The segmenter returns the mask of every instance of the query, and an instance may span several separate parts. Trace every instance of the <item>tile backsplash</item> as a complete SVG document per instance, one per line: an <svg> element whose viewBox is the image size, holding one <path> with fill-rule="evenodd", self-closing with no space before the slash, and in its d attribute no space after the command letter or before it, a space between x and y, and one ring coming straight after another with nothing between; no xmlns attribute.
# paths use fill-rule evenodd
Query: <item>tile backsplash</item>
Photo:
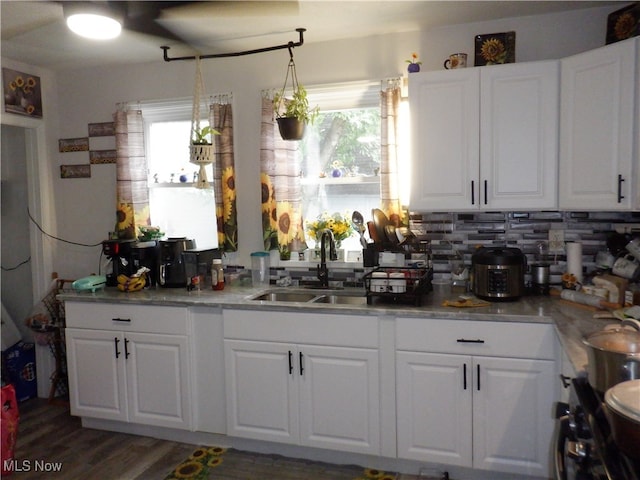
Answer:
<svg viewBox="0 0 640 480"><path fill-rule="evenodd" d="M413 212L410 216L410 228L424 244L429 246L434 270L434 278L449 278L451 269L451 261L456 258L462 258L466 266L471 267L471 255L478 246L503 246L520 248L526 256L529 264L536 261L540 242L548 247L549 229L562 229L566 242L582 242L583 271L587 274L595 270L595 257L598 252L607 249L607 240L621 224L628 228L632 224L640 224L640 213L633 212L488 212L466 213L425 213ZM287 262L276 268L271 268L271 283L286 276L290 276L296 285L316 282L316 265L311 266ZM330 266L330 279L332 283L347 286L362 286L362 277L367 270L352 263ZM547 253L545 259L550 265L550 283L559 285L561 276L566 270L566 252L558 253ZM530 276L526 273L524 281L529 282Z"/></svg>
<svg viewBox="0 0 640 480"><path fill-rule="evenodd" d="M548 248L549 229L563 229L566 242L573 241L582 243L583 269L587 274L595 269L595 256L599 251L607 249L607 240L616 229L617 224L640 224L640 213L627 212L479 212L477 213L412 213L410 224L412 231L422 240L430 241L435 276L446 276L450 271L450 260L458 256L463 258L465 264L470 266L472 253L479 246L504 246L520 248L527 257L528 263L535 262L541 241ZM566 253L547 253L545 260L551 264L551 283L560 283L560 277L566 268Z"/></svg>

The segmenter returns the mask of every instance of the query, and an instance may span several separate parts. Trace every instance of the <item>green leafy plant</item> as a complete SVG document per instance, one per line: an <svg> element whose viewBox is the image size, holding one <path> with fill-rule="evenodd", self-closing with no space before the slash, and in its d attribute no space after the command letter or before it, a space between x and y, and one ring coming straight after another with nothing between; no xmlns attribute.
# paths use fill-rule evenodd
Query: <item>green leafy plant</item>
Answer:
<svg viewBox="0 0 640 480"><path fill-rule="evenodd" d="M313 123L316 119L319 113L319 107L310 108L306 90L303 85L297 84L293 92L291 97L284 97L284 91L278 92L274 95L273 103L274 111L276 118L290 117L294 117L303 122L309 123Z"/></svg>
<svg viewBox="0 0 640 480"><path fill-rule="evenodd" d="M212 143L212 139L207 139L207 135L220 135L220 132L216 130L209 126L206 126L200 129L196 128L193 132L194 137L191 142L194 145L207 145Z"/></svg>

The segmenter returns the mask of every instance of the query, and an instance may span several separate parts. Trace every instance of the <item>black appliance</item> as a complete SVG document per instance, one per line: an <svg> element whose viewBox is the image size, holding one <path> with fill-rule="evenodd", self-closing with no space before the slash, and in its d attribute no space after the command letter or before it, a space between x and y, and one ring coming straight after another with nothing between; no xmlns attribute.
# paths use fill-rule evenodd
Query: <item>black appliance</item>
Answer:
<svg viewBox="0 0 640 480"><path fill-rule="evenodd" d="M588 382L586 377L579 377L571 380L569 387L571 388L569 404L558 403L556 407L556 415L558 419L555 442L555 480L640 480L640 466L621 451L612 439L610 426L605 413L604 395L593 388Z"/></svg>
<svg viewBox="0 0 640 480"><path fill-rule="evenodd" d="M138 243L133 247L132 251L133 273L137 272L141 267L145 267L149 269L147 276L147 286L157 286L158 270L158 246L156 240Z"/></svg>
<svg viewBox="0 0 640 480"><path fill-rule="evenodd" d="M187 250L191 250L195 248L195 241L182 237L173 237L165 240L159 240L158 276L157 281L160 286L171 288L186 287L188 283L187 279L183 252Z"/></svg>
<svg viewBox="0 0 640 480"><path fill-rule="evenodd" d="M526 258L520 249L505 247L481 247L472 254L473 292L479 298L492 301L506 301L518 299L524 292L524 276L526 269Z"/></svg>
<svg viewBox="0 0 640 480"><path fill-rule="evenodd" d="M111 271L106 273L106 286L116 286L118 275L123 274L129 276L135 272L132 255L133 250L136 240L106 240L102 242L102 247L103 253L110 261L111 267Z"/></svg>

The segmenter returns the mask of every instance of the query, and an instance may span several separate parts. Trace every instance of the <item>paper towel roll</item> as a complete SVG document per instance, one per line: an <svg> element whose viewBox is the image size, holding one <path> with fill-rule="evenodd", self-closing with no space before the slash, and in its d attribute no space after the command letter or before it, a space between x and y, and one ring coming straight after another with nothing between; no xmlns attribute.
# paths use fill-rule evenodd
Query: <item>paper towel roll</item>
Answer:
<svg viewBox="0 0 640 480"><path fill-rule="evenodd" d="M567 260L567 272L573 274L579 282L582 282L583 277L582 272L582 247L581 243L577 242L566 242Z"/></svg>

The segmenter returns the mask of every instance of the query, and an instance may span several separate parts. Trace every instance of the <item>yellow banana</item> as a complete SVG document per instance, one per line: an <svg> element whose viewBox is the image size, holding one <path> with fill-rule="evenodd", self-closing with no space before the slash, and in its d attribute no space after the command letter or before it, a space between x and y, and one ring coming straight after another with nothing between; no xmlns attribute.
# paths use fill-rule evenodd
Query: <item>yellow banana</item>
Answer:
<svg viewBox="0 0 640 480"><path fill-rule="evenodd" d="M145 276L131 277L123 275L117 276L118 282L117 286L118 290L125 292L133 292L141 290L146 286L146 280Z"/></svg>

